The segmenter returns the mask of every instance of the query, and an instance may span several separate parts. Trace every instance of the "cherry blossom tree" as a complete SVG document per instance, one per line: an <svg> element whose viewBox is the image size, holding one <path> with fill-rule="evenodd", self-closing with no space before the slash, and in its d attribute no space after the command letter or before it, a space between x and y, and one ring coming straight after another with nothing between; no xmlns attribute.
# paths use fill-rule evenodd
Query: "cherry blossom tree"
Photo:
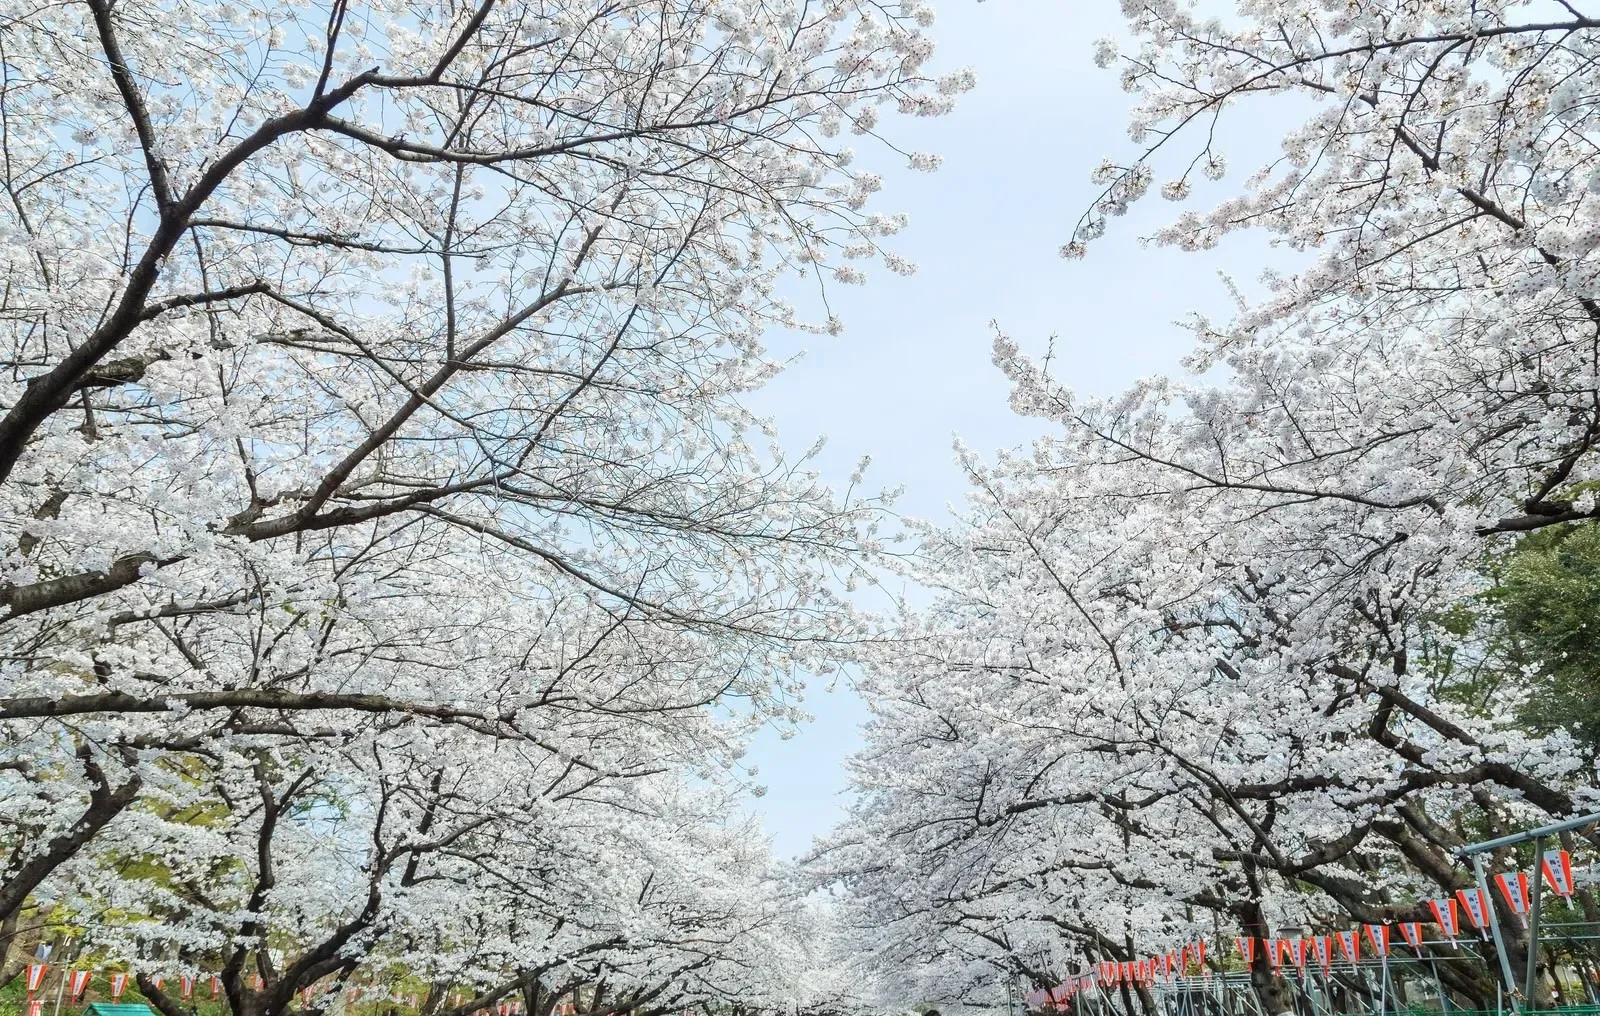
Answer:
<svg viewBox="0 0 1600 1016"><path fill-rule="evenodd" d="M173 990L180 973L217 973L233 1013L279 1014L292 1007L334 1010L350 987L401 976L432 984L423 1012L461 1016L517 998L542 1015L561 998L580 999L585 1013L664 1012L737 1001L754 1011L771 1009L802 966L775 970L771 960L790 955L782 946L800 926L794 891L758 829L730 817L731 794L688 790L669 773L601 781L547 758L535 768L515 742L489 748L454 727L402 729L325 752L243 752L239 766L218 768L204 798L193 797L199 772L191 767L146 795L169 806L112 826L70 865L63 907L78 911L90 944L114 955L137 957L140 990L169 1016L186 1012ZM111 903L127 917L108 923L95 917ZM104 870L123 871L107 898ZM202 805L209 820L197 830L191 816Z"/></svg>
<svg viewBox="0 0 1600 1016"><path fill-rule="evenodd" d="M0 3L0 285L6 370L0 395L0 922L40 902L137 915L96 939L121 958L219 964L235 1012L280 1014L300 991L400 957L426 975L422 904L447 917L439 950L483 954L458 975L553 999L566 981L671 1003L734 994L779 906L750 846L718 845L762 889L739 909L709 890L690 850L630 863L652 834L711 838L724 820L659 804L691 783L727 789L750 730L797 719L800 669L830 666L867 628L837 590L871 575L884 497L826 488L806 460L788 460L742 399L777 371L760 338L774 324L835 331L823 285L860 282L867 264L910 270L884 243L905 221L872 205L880 177L854 165L850 134L922 169L937 160L877 143L880 114L939 115L971 84L970 74L929 75L931 12L918 3L698 0L234 3L85 1L51 7ZM477 937L490 927L506 943L556 936L528 969L492 968ZM496 863L492 901L528 918L509 930L491 908L453 916L448 908ZM611 923L574 920L601 900L618 909ZM705 940L710 913L743 935Z"/></svg>
<svg viewBox="0 0 1600 1016"><path fill-rule="evenodd" d="M1468 884L1451 851L1472 840L1596 809L1595 776L1565 730L1531 732L1520 720L1528 688L1511 679L1477 695L1461 676L1484 653L1488 632L1464 609L1489 585L1490 563L1529 530L1593 524L1596 470L1595 180L1592 109L1600 20L1581 3L1202 3L1128 0L1131 44L1103 43L1097 54L1134 95L1132 159L1108 159L1096 173L1106 188L1064 248L1069 257L1088 256L1107 223L1152 189L1185 203L1197 174L1221 182L1229 170L1216 127L1279 94L1308 112L1283 139L1283 153L1209 208L1185 208L1153 241L1198 250L1250 228L1312 259L1303 271L1265 276L1266 296L1223 323L1196 317L1190 379L1149 379L1110 399L1077 394L1005 334L995 340L995 361L1013 382L1012 406L1056 425L1025 454L964 459L973 491L958 525L926 528L920 576L938 599L903 627L912 650L883 655L869 683L877 718L855 772L863 803L812 864L903 923L883 948L927 956L928 983L960 1001L968 963L1047 984L1091 961L1149 955L1195 936L1274 935L1276 927L1422 918L1421 900ZM1473 1004L1495 996L1489 968L1447 974L1451 991ZM1255 979L1270 1012L1283 1008L1281 989L1261 963ZM1514 920L1501 926L1515 951L1528 947Z"/></svg>

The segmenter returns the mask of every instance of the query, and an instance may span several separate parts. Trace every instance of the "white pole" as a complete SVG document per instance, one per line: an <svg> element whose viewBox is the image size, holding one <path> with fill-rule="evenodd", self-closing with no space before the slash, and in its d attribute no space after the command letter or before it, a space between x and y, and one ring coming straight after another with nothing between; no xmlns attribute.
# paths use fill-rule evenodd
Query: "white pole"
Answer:
<svg viewBox="0 0 1600 1016"><path fill-rule="evenodd" d="M54 1007L54 1016L59 1016L62 1004L65 987L68 979L71 975L71 965L74 959L69 955L73 941L69 938L63 950L63 955L68 958L63 967Z"/></svg>

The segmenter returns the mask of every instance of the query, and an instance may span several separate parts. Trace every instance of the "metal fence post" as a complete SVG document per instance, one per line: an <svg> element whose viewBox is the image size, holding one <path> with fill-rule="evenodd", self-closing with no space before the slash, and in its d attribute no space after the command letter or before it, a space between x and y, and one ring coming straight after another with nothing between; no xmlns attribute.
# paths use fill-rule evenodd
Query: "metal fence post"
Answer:
<svg viewBox="0 0 1600 1016"><path fill-rule="evenodd" d="M1503 976L1503 982L1508 990L1513 1011L1521 1011L1514 989L1516 982L1500 930L1498 921L1488 885L1482 853L1473 853L1472 862L1478 887L1486 902L1488 910L1486 914Z"/></svg>
<svg viewBox="0 0 1600 1016"><path fill-rule="evenodd" d="M1527 938L1527 958L1523 994L1529 1005L1533 1006L1537 977L1537 966L1540 955L1539 942L1542 890L1543 880L1541 870L1541 865L1543 858L1543 837L1534 839L1533 887Z"/></svg>

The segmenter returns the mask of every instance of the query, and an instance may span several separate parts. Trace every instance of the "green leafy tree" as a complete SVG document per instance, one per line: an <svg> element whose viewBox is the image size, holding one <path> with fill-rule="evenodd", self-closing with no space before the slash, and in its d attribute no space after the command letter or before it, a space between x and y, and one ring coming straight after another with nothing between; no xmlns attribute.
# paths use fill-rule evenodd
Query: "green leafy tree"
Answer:
<svg viewBox="0 0 1600 1016"><path fill-rule="evenodd" d="M1600 528L1586 525L1545 530L1525 536L1507 558L1499 582L1489 595L1502 631L1508 661L1517 663L1530 682L1521 718L1538 733L1565 729L1580 741L1591 756L1600 751Z"/></svg>

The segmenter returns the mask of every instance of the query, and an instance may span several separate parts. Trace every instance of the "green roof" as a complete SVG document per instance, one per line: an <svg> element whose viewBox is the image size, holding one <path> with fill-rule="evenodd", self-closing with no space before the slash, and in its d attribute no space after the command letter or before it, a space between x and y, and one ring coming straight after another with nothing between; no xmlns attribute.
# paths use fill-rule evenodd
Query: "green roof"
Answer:
<svg viewBox="0 0 1600 1016"><path fill-rule="evenodd" d="M90 1004L88 1011L91 1016L156 1016L148 1005L140 1003L116 1003L95 1002Z"/></svg>

